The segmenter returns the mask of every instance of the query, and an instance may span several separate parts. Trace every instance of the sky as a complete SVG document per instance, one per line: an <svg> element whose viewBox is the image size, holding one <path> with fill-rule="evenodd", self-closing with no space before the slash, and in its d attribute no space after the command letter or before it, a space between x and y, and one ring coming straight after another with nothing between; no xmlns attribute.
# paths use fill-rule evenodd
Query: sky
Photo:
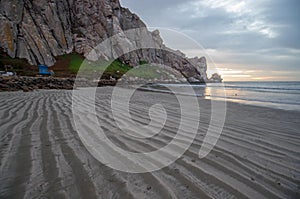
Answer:
<svg viewBox="0 0 300 199"><path fill-rule="evenodd" d="M145 23L148 27L159 27L172 29L187 35L202 45L214 63L209 63L208 75L215 72L215 66L225 81L300 81L300 14L299 10L300 6L300 0L121 0L122 6L128 8L139 16ZM183 48L178 50L180 50L190 57L196 56L201 57L193 48ZM172 48L172 44L164 43Z"/></svg>

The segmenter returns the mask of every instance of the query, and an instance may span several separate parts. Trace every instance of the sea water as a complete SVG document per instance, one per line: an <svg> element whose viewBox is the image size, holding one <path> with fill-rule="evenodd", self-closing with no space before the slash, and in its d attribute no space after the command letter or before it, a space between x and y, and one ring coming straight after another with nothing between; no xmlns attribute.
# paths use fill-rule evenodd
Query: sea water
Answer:
<svg viewBox="0 0 300 199"><path fill-rule="evenodd" d="M260 106L290 110L295 110L300 111L300 82L226 82L224 83L209 83L205 85L201 84L193 84L192 87L194 88L195 94L199 97L203 97L207 99L222 100ZM168 89L161 89L165 86L172 87L176 87L180 94L180 88L182 88L182 94L188 94L184 92L184 87L189 86L186 84L161 84L160 86L156 86L151 89L157 91L161 90L162 91L167 92Z"/></svg>

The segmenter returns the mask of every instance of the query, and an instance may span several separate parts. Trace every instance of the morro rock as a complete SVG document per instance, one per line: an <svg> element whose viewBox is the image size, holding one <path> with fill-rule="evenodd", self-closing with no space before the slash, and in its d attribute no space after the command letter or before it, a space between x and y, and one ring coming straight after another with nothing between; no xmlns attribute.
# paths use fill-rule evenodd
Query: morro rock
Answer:
<svg viewBox="0 0 300 199"><path fill-rule="evenodd" d="M32 0L0 0L0 48L6 52L11 58L26 58L31 65L44 64L51 66L56 62L55 57L61 55L76 52L82 54L88 54L93 48L106 39L117 34L125 40L133 45L140 46L141 42L139 36L145 29L147 37L142 39L153 43L161 50L151 49L141 49L122 56L119 59L123 62L132 66L136 66L142 61L166 65L174 68L186 77L203 82L207 80L206 71L207 67L205 57L189 59L182 53L178 51L173 51L165 46L158 30L152 32L148 31L145 25L138 16L130 12L128 9L121 7L119 0ZM143 28L130 37L124 36L123 31L138 28ZM104 53L100 56L104 59L108 59L112 57L110 53ZM123 50L116 43L113 50Z"/></svg>

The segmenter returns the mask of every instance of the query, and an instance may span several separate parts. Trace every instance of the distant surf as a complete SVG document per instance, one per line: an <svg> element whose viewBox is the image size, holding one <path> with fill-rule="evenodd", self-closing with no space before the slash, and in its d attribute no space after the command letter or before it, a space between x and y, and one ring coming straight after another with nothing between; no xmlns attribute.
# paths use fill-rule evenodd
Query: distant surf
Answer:
<svg viewBox="0 0 300 199"><path fill-rule="evenodd" d="M147 90L156 92L173 93L168 87L175 87L179 92L175 94L191 95L191 93L184 93L184 87L191 86L193 87L195 92L194 95L208 99L222 100L226 99L228 101L267 107L283 109L288 110L296 110L300 111L300 82L227 82L225 83L218 83L198 84L200 85L194 84L190 85L186 84L154 84L143 87L143 90ZM224 90L226 95L225 97Z"/></svg>

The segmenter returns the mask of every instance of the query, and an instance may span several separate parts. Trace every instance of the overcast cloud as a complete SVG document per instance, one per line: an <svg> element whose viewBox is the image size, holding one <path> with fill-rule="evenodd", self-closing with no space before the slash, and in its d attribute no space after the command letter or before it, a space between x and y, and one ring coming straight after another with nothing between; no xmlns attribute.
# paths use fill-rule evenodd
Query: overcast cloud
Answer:
<svg viewBox="0 0 300 199"><path fill-rule="evenodd" d="M209 54L215 62L221 73L227 80L300 80L299 63L300 65L300 11L300 0L207 0L121 0L122 5L138 15L148 26L169 28L174 29L186 34L194 39L207 49ZM193 56L198 55L191 49L180 49L189 56Z"/></svg>

